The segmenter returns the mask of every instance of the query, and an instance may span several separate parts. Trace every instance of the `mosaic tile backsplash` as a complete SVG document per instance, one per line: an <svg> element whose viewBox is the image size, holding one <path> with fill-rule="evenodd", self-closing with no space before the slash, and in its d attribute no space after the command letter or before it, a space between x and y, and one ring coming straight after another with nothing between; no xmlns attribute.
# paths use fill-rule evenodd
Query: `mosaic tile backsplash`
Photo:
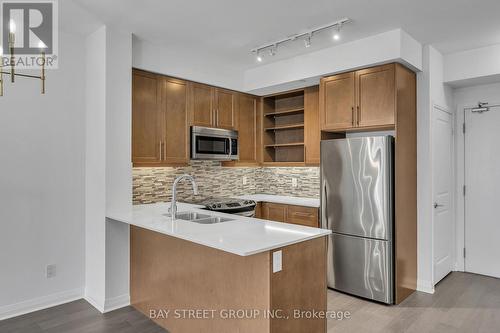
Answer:
<svg viewBox="0 0 500 333"><path fill-rule="evenodd" d="M178 185L178 199L189 201L207 197L228 197L255 193L319 198L320 179L318 167L262 168L244 168L222 167L219 161L191 161L190 165L185 167L133 168L133 204L141 204L170 201L171 195L171 187L176 177L183 174L189 174L196 178L199 189L199 196L194 198L190 182L183 182ZM297 179L298 186L293 189L292 184L293 177ZM246 177L246 184L243 186L243 177Z"/></svg>

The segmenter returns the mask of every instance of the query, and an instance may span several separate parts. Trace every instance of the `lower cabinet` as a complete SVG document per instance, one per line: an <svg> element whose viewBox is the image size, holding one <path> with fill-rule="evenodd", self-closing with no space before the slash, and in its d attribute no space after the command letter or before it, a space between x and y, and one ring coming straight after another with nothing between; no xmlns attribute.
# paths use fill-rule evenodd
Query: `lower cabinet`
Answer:
<svg viewBox="0 0 500 333"><path fill-rule="evenodd" d="M319 227L319 215L318 208L299 206L264 202L259 204L256 210L256 217L268 220L312 227Z"/></svg>

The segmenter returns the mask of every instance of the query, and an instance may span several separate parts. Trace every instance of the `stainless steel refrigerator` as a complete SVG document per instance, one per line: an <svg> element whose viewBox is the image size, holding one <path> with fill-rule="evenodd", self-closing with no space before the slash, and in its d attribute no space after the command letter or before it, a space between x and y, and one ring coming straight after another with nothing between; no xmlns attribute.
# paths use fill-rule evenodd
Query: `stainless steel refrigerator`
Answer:
<svg viewBox="0 0 500 333"><path fill-rule="evenodd" d="M378 136L329 140L321 142L321 223L323 228L332 230L328 243L328 258L327 281L329 287L340 291L385 303L392 304L394 299L394 276L393 221L394 217L393 206L394 195L393 174L394 139L390 136Z"/></svg>

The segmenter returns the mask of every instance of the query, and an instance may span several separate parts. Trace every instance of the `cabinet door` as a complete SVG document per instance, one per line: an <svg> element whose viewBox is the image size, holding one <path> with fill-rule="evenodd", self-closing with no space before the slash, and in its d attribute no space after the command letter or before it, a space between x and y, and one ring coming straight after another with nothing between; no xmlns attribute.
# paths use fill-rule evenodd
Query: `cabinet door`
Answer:
<svg viewBox="0 0 500 333"><path fill-rule="evenodd" d="M304 94L304 131L305 153L305 163L309 165L319 165L320 161L320 147L321 135L319 115L319 86L306 88Z"/></svg>
<svg viewBox="0 0 500 333"><path fill-rule="evenodd" d="M239 164L258 164L257 147L257 139L258 135L257 128L257 98L243 94L238 95L238 123L237 127L239 134Z"/></svg>
<svg viewBox="0 0 500 333"><path fill-rule="evenodd" d="M142 165L153 165L161 163L163 143L162 113L160 109L161 98L160 93L160 86L156 75L134 70L132 82L132 161L135 166Z"/></svg>
<svg viewBox="0 0 500 333"><path fill-rule="evenodd" d="M215 127L229 129L235 129L235 115L236 97L236 93L226 90L220 89L216 89L216 108L215 123Z"/></svg>
<svg viewBox="0 0 500 333"><path fill-rule="evenodd" d="M313 227L319 227L319 223L318 210L317 208L297 206L288 205L287 217L286 222L290 223L295 224Z"/></svg>
<svg viewBox="0 0 500 333"><path fill-rule="evenodd" d="M355 102L355 77L354 73L345 73L321 79L320 88L320 106L321 128L323 130L334 130L349 129L355 126L354 110Z"/></svg>
<svg viewBox="0 0 500 333"><path fill-rule="evenodd" d="M192 125L210 127L214 126L215 122L214 110L214 106L213 102L214 98L214 89L211 87L206 85L195 83L190 84L190 94L191 100L190 104L191 108L191 121Z"/></svg>
<svg viewBox="0 0 500 333"><path fill-rule="evenodd" d="M282 222L286 222L287 209L287 205L270 203L263 203L262 206L262 218L265 219L273 221Z"/></svg>
<svg viewBox="0 0 500 333"><path fill-rule="evenodd" d="M356 73L357 99L357 125L360 127L375 127L394 126L395 122L395 98L396 94L395 87L395 68L393 63L388 65L380 66L358 71Z"/></svg>
<svg viewBox="0 0 500 333"><path fill-rule="evenodd" d="M165 125L165 135L163 156L166 163L171 164L188 164L189 160L188 127L187 102L187 85L185 81L167 78L162 78L162 93L163 101L162 105L164 113Z"/></svg>

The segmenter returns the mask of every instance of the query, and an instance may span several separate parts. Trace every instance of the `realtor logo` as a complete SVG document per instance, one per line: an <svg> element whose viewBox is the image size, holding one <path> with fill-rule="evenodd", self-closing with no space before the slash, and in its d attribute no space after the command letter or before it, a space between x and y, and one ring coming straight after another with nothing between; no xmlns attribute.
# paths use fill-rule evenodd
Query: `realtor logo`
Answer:
<svg viewBox="0 0 500 333"><path fill-rule="evenodd" d="M39 0L27 1L1 0L1 16L2 20L1 25L2 29L0 46L3 45L3 52L4 56L11 51L17 57L16 62L18 66L33 67L29 65L29 56L38 56L43 52L51 60L53 66L48 66L54 68L54 61L57 57L58 27L58 23L57 0L53 0L37 1Z"/></svg>

